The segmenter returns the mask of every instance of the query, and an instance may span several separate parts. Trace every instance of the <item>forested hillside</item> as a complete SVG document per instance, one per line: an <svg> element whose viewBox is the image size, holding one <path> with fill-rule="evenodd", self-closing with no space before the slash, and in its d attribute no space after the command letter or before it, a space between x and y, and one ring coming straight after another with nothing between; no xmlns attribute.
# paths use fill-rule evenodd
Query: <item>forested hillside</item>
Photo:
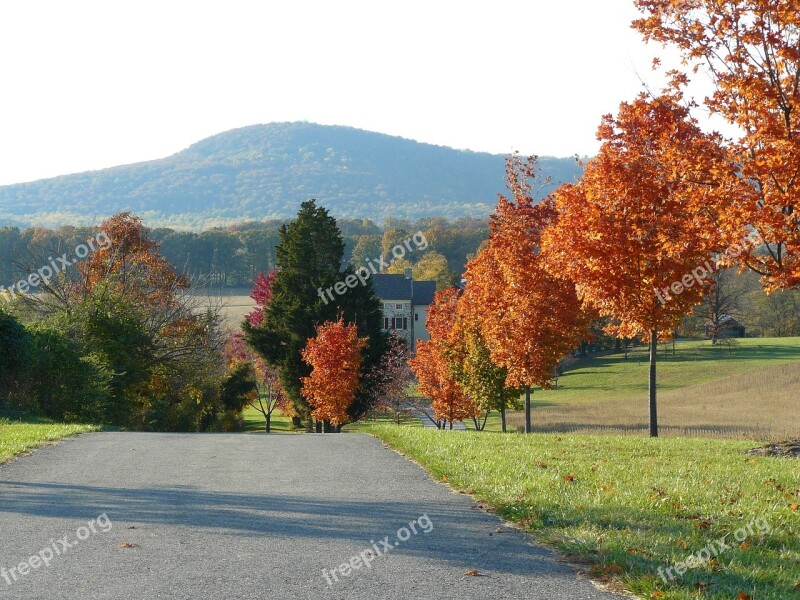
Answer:
<svg viewBox="0 0 800 600"><path fill-rule="evenodd" d="M209 137L172 156L163 159L26 183L0 187L0 225L45 225L81 224L121 211L131 211L143 217L148 224L198 230L247 219L281 219L293 216L301 202L313 197L338 218L368 218L380 223L385 217L418 218L431 216L460 217L485 217L490 213L498 192L504 192L504 156L458 150L346 127L297 122L250 126ZM540 161L543 177L551 177L554 183L573 181L580 171L575 159L542 157Z"/></svg>

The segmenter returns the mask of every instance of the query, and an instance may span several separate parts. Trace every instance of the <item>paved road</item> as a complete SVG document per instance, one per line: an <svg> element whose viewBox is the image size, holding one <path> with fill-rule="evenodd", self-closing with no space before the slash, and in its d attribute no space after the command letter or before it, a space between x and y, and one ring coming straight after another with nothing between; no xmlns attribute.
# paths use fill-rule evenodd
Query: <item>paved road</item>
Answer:
<svg viewBox="0 0 800 600"><path fill-rule="evenodd" d="M45 448L0 467L0 569L0 598L29 599L288 599L292 598L391 599L419 598L610 599L620 597L598 591L549 552L531 545L525 535L503 527L497 518L476 509L473 500L431 480L422 469L383 447L379 441L364 435L202 435L119 433L90 434ZM331 570L350 560L361 568L346 574ZM481 576L464 576L474 568Z"/></svg>

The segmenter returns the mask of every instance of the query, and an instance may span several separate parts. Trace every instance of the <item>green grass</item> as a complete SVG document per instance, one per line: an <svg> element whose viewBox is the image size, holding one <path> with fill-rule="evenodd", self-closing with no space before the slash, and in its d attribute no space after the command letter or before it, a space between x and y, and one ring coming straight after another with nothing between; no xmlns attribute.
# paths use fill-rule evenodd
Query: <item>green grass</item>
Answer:
<svg viewBox="0 0 800 600"><path fill-rule="evenodd" d="M727 377L767 367L800 360L800 338L749 338L736 340L736 345L729 354L726 348L712 345L709 341L678 341L673 358L671 344L659 346L657 369L659 393L723 379ZM532 405L537 406L588 403L609 400L621 400L646 395L648 387L648 356L646 348L640 347L634 352L630 352L626 361L623 352L581 359L570 366L558 381L558 390L536 390L532 397Z"/></svg>
<svg viewBox="0 0 800 600"><path fill-rule="evenodd" d="M54 423L42 418L27 418L23 420L18 420L0 417L0 464L1 464L20 454L47 443L59 440L71 436L98 430L98 427L91 425Z"/></svg>
<svg viewBox="0 0 800 600"><path fill-rule="evenodd" d="M523 526L544 542L555 546L600 579L612 580L643 598L695 599L699 584L705 584L700 598L733 599L741 592L759 600L800 598L800 523L800 460L751 457L742 454L753 442L688 439L654 439L619 436L541 435L500 435L380 425L365 429L414 459L456 489L470 493L504 517ZM705 563L666 584L658 575L658 567L671 567L726 535L729 543L740 528L750 525L753 531L744 544L732 543L732 547L719 553L716 563Z"/></svg>
<svg viewBox="0 0 800 600"><path fill-rule="evenodd" d="M349 432L368 431L377 425L384 425L388 427L401 427L422 428L423 425L419 418L412 416L402 416L399 425L392 415L387 413L382 413L361 421L347 424L343 427L343 431Z"/></svg>
<svg viewBox="0 0 800 600"><path fill-rule="evenodd" d="M261 432L265 431L265 420L262 414L257 410L249 406L243 411L244 432ZM290 417L284 415L280 410L276 410L272 415L270 424L272 433L294 433L300 431L294 428Z"/></svg>

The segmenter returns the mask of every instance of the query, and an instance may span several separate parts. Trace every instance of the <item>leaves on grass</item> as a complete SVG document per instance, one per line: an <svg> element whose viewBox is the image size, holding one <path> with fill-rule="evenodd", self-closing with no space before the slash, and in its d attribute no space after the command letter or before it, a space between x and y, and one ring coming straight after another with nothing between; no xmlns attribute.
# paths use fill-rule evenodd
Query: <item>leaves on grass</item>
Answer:
<svg viewBox="0 0 800 600"><path fill-rule="evenodd" d="M739 593L736 598L736 600L752 600L752 598L750 595L746 594L743 592L739 592Z"/></svg>
<svg viewBox="0 0 800 600"><path fill-rule="evenodd" d="M575 482L576 478L574 474L568 474L564 476L564 481L570 483Z"/></svg>
<svg viewBox="0 0 800 600"><path fill-rule="evenodd" d="M704 582L696 582L694 585L695 589L699 591L703 591L707 589L710 585L710 583Z"/></svg>

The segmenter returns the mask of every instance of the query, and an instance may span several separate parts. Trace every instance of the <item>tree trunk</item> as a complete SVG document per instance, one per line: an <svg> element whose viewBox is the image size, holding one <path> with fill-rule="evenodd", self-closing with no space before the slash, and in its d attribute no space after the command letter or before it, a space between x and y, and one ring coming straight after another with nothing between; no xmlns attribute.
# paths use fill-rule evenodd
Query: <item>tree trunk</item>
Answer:
<svg viewBox="0 0 800 600"><path fill-rule="evenodd" d="M656 370L657 350L658 332L654 329L650 334L650 359L649 382L649 398L650 420L650 437L658 437L658 423L657 412L656 389Z"/></svg>
<svg viewBox="0 0 800 600"><path fill-rule="evenodd" d="M506 417L506 409L504 406L500 408L501 421L502 427L502 432L505 433L507 432Z"/></svg>
<svg viewBox="0 0 800 600"><path fill-rule="evenodd" d="M525 433L529 434L532 432L531 409L531 391L530 386L526 386L525 391Z"/></svg>
<svg viewBox="0 0 800 600"><path fill-rule="evenodd" d="M265 425L266 433L270 433L271 431L271 413L266 415L265 421Z"/></svg>
<svg viewBox="0 0 800 600"><path fill-rule="evenodd" d="M315 429L317 434L322 433L322 422L318 420L316 422L316 427Z"/></svg>
<svg viewBox="0 0 800 600"><path fill-rule="evenodd" d="M297 429L301 429L303 426L302 419L298 416L292 416L292 421L293 427Z"/></svg>

